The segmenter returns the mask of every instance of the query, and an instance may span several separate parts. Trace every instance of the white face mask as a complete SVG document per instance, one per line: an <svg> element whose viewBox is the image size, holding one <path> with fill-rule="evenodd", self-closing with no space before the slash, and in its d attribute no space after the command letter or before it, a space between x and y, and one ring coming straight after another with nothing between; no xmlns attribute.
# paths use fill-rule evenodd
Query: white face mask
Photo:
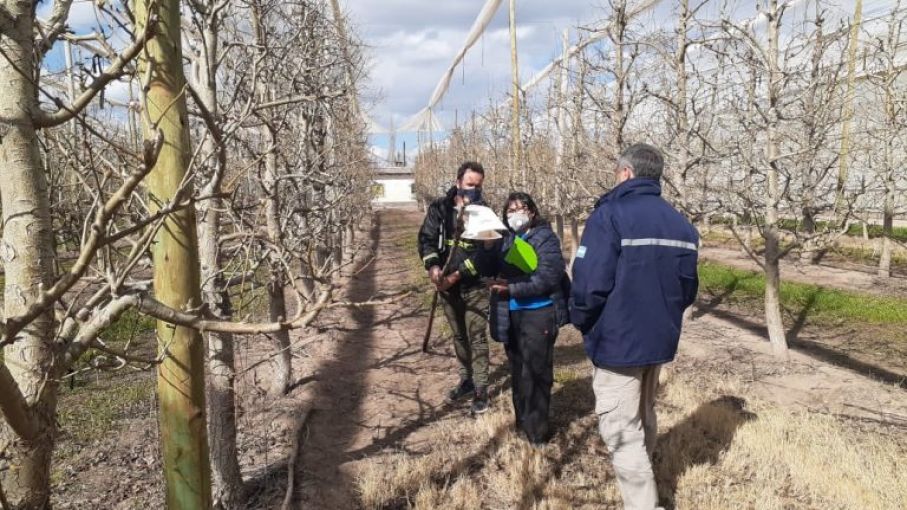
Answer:
<svg viewBox="0 0 907 510"><path fill-rule="evenodd" d="M524 212L516 212L508 214L507 218L509 226L516 231L521 231L529 224L530 220L528 213Z"/></svg>

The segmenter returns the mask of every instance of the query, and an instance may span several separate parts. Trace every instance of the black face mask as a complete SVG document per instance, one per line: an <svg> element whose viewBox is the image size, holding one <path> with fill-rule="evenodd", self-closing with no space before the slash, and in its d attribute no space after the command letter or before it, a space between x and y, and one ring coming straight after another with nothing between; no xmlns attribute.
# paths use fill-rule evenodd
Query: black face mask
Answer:
<svg viewBox="0 0 907 510"><path fill-rule="evenodd" d="M482 196L482 192L481 188L477 187L478 188L466 189L459 188L457 191L458 196L462 197L467 200L471 205L480 201Z"/></svg>

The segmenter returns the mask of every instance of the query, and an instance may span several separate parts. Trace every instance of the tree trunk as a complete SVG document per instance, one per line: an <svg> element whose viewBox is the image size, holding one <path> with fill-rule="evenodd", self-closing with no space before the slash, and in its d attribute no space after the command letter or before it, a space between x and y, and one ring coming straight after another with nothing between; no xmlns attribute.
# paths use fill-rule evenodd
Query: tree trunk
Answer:
<svg viewBox="0 0 907 510"><path fill-rule="evenodd" d="M881 248L879 254L879 268L878 275L883 278L891 278L891 255L892 245L891 238L894 234L894 180L890 172L889 174L889 178L885 184L885 200L882 206L882 231ZM889 167L889 172L893 171L893 167Z"/></svg>
<svg viewBox="0 0 907 510"><path fill-rule="evenodd" d="M275 359L276 368L270 386L270 390L273 395L281 395L286 393L292 383L292 354L290 348L290 339L288 331L284 330L273 334L276 348L279 352ZM284 292L286 284L283 271L279 269L271 271L271 280L267 287L269 299L269 321L274 322L280 322L287 319L287 310Z"/></svg>
<svg viewBox="0 0 907 510"><path fill-rule="evenodd" d="M34 16L32 3L5 1L1 4L6 14L0 18L1 31L0 84L4 92L0 97L0 193L2 200L3 235L0 253L5 273L4 312L6 318L24 313L53 282L54 252L47 183L38 148L38 141L32 115L38 108L35 101L33 30ZM2 483L10 503L15 508L40 509L49 506L49 475L56 430L57 375L53 370L53 315L49 312L39 316L18 334L15 342L4 347L4 358L8 373L30 407L19 409L29 416L35 436L29 441L16 434L8 424L9 418L2 421L2 440L10 442L6 453L10 458L10 469L2 473Z"/></svg>
<svg viewBox="0 0 907 510"><path fill-rule="evenodd" d="M882 236L880 240L880 256L877 275L883 278L891 278L892 239L895 201L895 178L901 167L895 160L895 142L896 136L888 135L885 145L885 170L884 177L885 193L882 209ZM896 48L901 47L901 25L892 21L889 25L888 38L888 48L892 53L887 60L887 75L885 79L885 98L886 126L891 134L899 132L902 125L898 119L897 96L896 83L901 73L895 69ZM895 7L892 14L900 7L900 1Z"/></svg>
<svg viewBox="0 0 907 510"><path fill-rule="evenodd" d="M280 221L281 200L277 172L277 158L275 153L277 137L272 126L265 124L261 129L261 135L267 149L264 159L264 173L262 181L266 198L266 225L269 241L274 246L281 246L284 238ZM269 302L269 321L280 322L288 318L284 288L289 282L278 253L270 257L270 280L267 286ZM272 335L278 353L274 359L276 364L269 390L272 395L281 395L286 393L290 387L292 375L292 354L290 350L289 331L283 330ZM267 47L267 42L262 9L260 2L254 0L251 4L252 25L257 44L263 49ZM272 100L270 87L263 80L257 84L256 93L260 101L265 102Z"/></svg>
<svg viewBox="0 0 907 510"><path fill-rule="evenodd" d="M623 129L625 100L624 93L628 73L624 65L624 43L626 38L627 22L627 0L621 0L612 4L615 11L612 29L612 36L614 56L614 95L612 99L611 126L609 147L613 155L615 165L623 147Z"/></svg>
<svg viewBox="0 0 907 510"><path fill-rule="evenodd" d="M208 393L209 439L214 487L214 500L221 508L229 510L242 508L244 501L244 486L238 459L235 395L235 368L234 337L228 333L207 333ZM199 229L201 264L203 282L203 297L207 305L219 318L228 319L232 316L232 308L219 263L218 242L220 199L206 203L200 210Z"/></svg>
<svg viewBox="0 0 907 510"><path fill-rule="evenodd" d="M264 178L267 196L267 203L266 220L269 239L276 246L280 245L283 237L279 220L280 208L279 193L276 172L277 163L275 154L271 151L265 157L265 174ZM273 395L281 395L287 392L292 382L292 354L290 348L290 337L288 331L284 330L272 334L278 354L275 358L276 369L271 382L270 390ZM286 273L278 256L272 256L271 264L271 277L267 287L269 302L269 320L273 322L280 322L286 320L288 316L285 295L285 288L287 284ZM273 144L275 140L274 134L269 134L268 143Z"/></svg>
<svg viewBox="0 0 907 510"><path fill-rule="evenodd" d="M208 372L207 389L209 443L215 504L226 510L240 509L244 503L244 486L238 459L235 393L235 367L234 338L230 333L206 333L206 348ZM200 202L198 224L203 299L213 313L227 321L232 315L232 306L221 266L218 237L220 231L222 203L220 197ZM216 73L219 50L218 27L219 21L218 14L207 17L203 34L205 50L203 60L195 64L198 98L215 120L219 121ZM211 169L209 179L202 191L203 196L217 196L220 192L220 183L226 167L226 148L216 142L213 135L205 138L201 153L203 161L208 161Z"/></svg>
<svg viewBox="0 0 907 510"><path fill-rule="evenodd" d="M689 5L689 0L680 0L676 32L677 32L676 48L674 58L674 69L676 80L674 107L676 114L676 127L679 138L679 143L677 149L677 166L676 170L681 175L678 200L688 218L692 219L694 215L690 213L695 209L692 203L692 193L690 193L689 171L691 136L687 112L688 94L688 77L686 71L686 53L689 42L688 33L688 24L690 16ZM705 186L703 186L703 199L699 209L705 208ZM703 172L703 183L707 172Z"/></svg>
<svg viewBox="0 0 907 510"><path fill-rule="evenodd" d="M788 347L781 312L780 288L781 284L779 260L777 256L778 252L778 245L777 232L773 229L771 234L766 231L765 272L765 289L764 300L766 324L773 351L776 356L786 361L789 357Z"/></svg>
<svg viewBox="0 0 907 510"><path fill-rule="evenodd" d="M753 226L749 224L745 224L743 228L744 229L743 250L746 254L751 253L753 246Z"/></svg>
<svg viewBox="0 0 907 510"><path fill-rule="evenodd" d="M355 246L355 228L351 223L347 223L343 228L343 243L344 247L343 254L343 262L344 266L343 275L345 277L351 277L354 271L353 265L356 251Z"/></svg>
<svg viewBox="0 0 907 510"><path fill-rule="evenodd" d="M564 218L563 214L555 214L555 227L556 233L559 239L563 241L565 232L564 227Z"/></svg>
<svg viewBox="0 0 907 510"><path fill-rule="evenodd" d="M780 117L777 110L780 97L779 87L781 82L778 55L780 12L777 0L770 0L770 8L768 65L770 74L769 81L769 101L771 110L767 128L767 193L765 205L765 216L764 237L765 241L764 270L766 283L764 298L766 322L770 341L776 357L785 360L789 359L788 347L781 314L780 285L780 255L779 236L777 228L778 220L778 205L781 199L781 190L779 184L779 141L778 124Z"/></svg>
<svg viewBox="0 0 907 510"><path fill-rule="evenodd" d="M818 263L818 246L815 238L816 230L816 223L812 213L812 209L810 205L805 205L802 211L802 233L805 237L800 252L800 261L802 264L811 265Z"/></svg>
<svg viewBox="0 0 907 510"><path fill-rule="evenodd" d="M892 244L891 240L893 233L893 209L895 197L894 183L892 178L886 184L886 193L883 206L883 214L881 246L878 270L878 276L885 278L891 277Z"/></svg>
<svg viewBox="0 0 907 510"><path fill-rule="evenodd" d="M198 331L158 321L157 332L160 349L168 354L158 368L158 395L160 406L160 429L168 508L211 508L210 470L206 428L204 352L202 336ZM140 55L139 75L150 79L145 85L147 114L143 116L143 132L146 139L155 137L153 122L163 134L164 142L158 158L148 178L149 201L154 209L178 197L189 198L192 189L181 188L191 156L181 45L180 4L177 0L140 1L136 5L136 27L142 31L152 15L159 16L154 36ZM154 269L154 290L156 298L168 306L181 310L198 308L201 304L199 255L195 211L190 207L171 214L157 234L152 250Z"/></svg>

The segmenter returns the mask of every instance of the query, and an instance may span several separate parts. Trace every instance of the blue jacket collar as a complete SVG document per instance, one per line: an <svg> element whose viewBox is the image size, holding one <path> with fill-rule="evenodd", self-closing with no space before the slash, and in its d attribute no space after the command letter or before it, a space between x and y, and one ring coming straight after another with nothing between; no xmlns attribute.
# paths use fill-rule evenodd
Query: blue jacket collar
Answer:
<svg viewBox="0 0 907 510"><path fill-rule="evenodd" d="M634 178L626 181L617 186L607 193L602 196L596 203L595 208L599 207L605 203L628 196L639 195L644 195L661 196L661 186L659 181L655 179L645 178Z"/></svg>

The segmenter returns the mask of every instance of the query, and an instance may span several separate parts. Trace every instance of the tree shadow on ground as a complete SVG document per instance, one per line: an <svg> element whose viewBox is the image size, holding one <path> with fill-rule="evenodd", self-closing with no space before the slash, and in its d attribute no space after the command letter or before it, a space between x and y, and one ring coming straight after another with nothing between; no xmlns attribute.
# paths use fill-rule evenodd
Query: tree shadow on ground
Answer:
<svg viewBox="0 0 907 510"><path fill-rule="evenodd" d="M691 414L659 436L653 466L661 499L669 509L675 508L675 497L679 481L688 470L696 466L716 464L722 455L730 446L738 429L744 424L757 418L756 415L746 410L746 400L735 396L723 396L702 404Z"/></svg>
<svg viewBox="0 0 907 510"><path fill-rule="evenodd" d="M786 332L786 337L789 344L796 342L797 339L806 324L810 313L813 309L822 290L817 288L812 290L808 293L806 301L798 312L796 312L794 322L790 329Z"/></svg>
<svg viewBox="0 0 907 510"><path fill-rule="evenodd" d="M740 282L740 277L734 276L732 280L722 289L721 293L712 295L707 301L698 303L691 316L692 320L712 312L714 310L719 306L738 289Z"/></svg>
<svg viewBox="0 0 907 510"><path fill-rule="evenodd" d="M798 314L793 327L788 334L789 347L815 359L850 370L867 377L874 378L899 387L907 390L907 374L898 373L888 369L860 360L817 341L804 339L799 337L808 320L808 310L804 309ZM729 322L735 326L757 335L767 341L768 337L767 329L763 323L734 312L718 308L706 312L711 315Z"/></svg>
<svg viewBox="0 0 907 510"><path fill-rule="evenodd" d="M435 402L430 402L418 393L409 397L398 393L394 394L401 398L407 398L416 402L419 410L411 419L401 426L386 429L380 439L362 448L349 452L350 457L357 458L369 456L389 448L394 448L408 451L403 446L407 438L416 431L434 422L440 421L458 413L465 413L468 406L468 400L453 403L445 401L439 404ZM509 385L508 369L507 365L500 365L489 373L489 392L493 394L506 390ZM414 355L421 355L421 349L410 353Z"/></svg>
<svg viewBox="0 0 907 510"><path fill-rule="evenodd" d="M314 405L330 400L334 395L343 395L343 399L321 409L311 407L307 404L298 405L290 414L298 419L307 408L311 409L305 428L300 431L300 443L305 439L305 447L301 446L294 474L295 480L292 502L297 506L305 488L312 486L325 505L333 505L340 501L352 501L354 482L339 467L349 457L336 453L345 451L358 433L362 402L365 396L367 369L371 362L368 354L374 341L372 325L375 320L375 311L372 306L349 308L349 317L355 325L338 340L336 353L333 357L326 359L313 371L319 384ZM249 507L278 508L287 488L288 460L283 459L251 476L247 483ZM348 282L347 295L352 302L367 300L375 293L377 286L377 271L374 258L368 258ZM382 215L377 214L370 233L372 251L377 249L381 228Z"/></svg>
<svg viewBox="0 0 907 510"><path fill-rule="evenodd" d="M371 326L374 327L392 324L399 321L411 318L423 316L426 311L425 307L420 304L415 304L411 306L401 306L397 309L387 316L373 322ZM337 320L320 322L316 327L315 332L322 333L328 330L343 333L353 333L358 331L357 327L344 325Z"/></svg>

